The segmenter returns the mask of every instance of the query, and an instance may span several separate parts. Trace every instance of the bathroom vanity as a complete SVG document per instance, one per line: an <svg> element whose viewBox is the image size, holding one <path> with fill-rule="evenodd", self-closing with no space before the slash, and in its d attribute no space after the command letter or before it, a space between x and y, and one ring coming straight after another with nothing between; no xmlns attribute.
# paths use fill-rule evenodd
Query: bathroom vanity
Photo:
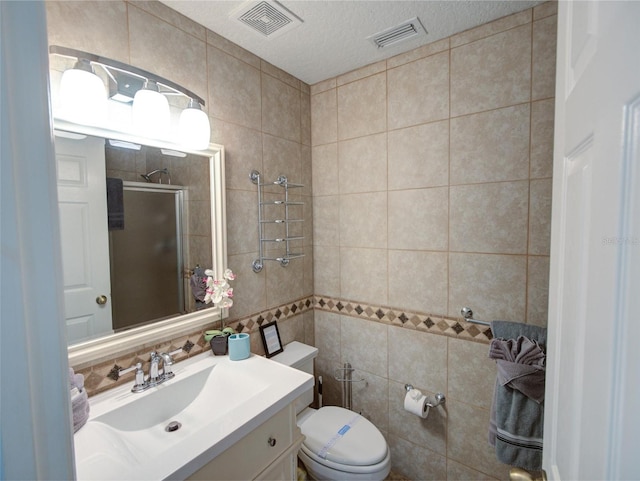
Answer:
<svg viewBox="0 0 640 481"><path fill-rule="evenodd" d="M130 384L90 398L91 415L87 423L74 436L77 479L125 479L148 480L172 479L233 480L268 479L296 480L296 455L303 438L296 424L294 401L313 386L313 376L255 355L241 361L230 361L228 356L214 356L208 352L174 365L175 378L141 393L132 393Z"/></svg>

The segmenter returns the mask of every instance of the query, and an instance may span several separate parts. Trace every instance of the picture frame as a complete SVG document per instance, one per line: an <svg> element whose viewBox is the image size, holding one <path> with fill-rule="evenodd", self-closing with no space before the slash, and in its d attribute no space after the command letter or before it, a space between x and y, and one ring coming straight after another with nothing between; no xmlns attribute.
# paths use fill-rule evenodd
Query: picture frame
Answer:
<svg viewBox="0 0 640 481"><path fill-rule="evenodd" d="M274 321L263 325L259 328L261 337L265 352L266 357L270 358L284 351L278 329L277 322Z"/></svg>

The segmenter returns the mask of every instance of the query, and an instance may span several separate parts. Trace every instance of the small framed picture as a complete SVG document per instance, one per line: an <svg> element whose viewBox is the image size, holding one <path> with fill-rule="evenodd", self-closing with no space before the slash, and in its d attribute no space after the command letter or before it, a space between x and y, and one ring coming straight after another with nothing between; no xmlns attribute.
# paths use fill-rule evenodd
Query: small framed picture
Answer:
<svg viewBox="0 0 640 481"><path fill-rule="evenodd" d="M282 345L276 321L260 326L260 332L266 356L268 358L280 353L284 350Z"/></svg>

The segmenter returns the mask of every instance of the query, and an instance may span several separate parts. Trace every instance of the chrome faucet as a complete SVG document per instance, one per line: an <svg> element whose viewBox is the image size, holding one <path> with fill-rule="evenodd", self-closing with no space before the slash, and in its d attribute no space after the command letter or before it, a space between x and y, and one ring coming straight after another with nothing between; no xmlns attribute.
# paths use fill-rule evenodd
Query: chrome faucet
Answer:
<svg viewBox="0 0 640 481"><path fill-rule="evenodd" d="M118 377L134 370L135 370L135 383L131 390L136 393L142 392L152 387L159 385L176 376L171 367L174 363L173 356L181 352L182 348L168 353L158 353L155 351L150 352L150 362L149 375L145 376L142 366L140 362L126 369L118 370ZM159 365L162 363L162 371Z"/></svg>

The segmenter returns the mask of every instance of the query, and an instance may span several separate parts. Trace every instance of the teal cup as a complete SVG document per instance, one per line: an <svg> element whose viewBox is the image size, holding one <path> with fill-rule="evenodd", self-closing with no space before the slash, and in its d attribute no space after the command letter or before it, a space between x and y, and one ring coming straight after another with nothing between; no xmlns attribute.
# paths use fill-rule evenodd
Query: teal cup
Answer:
<svg viewBox="0 0 640 481"><path fill-rule="evenodd" d="M235 361L246 359L250 356L250 338L249 334L245 333L241 333L239 334L233 334L228 337L228 349L230 360Z"/></svg>

